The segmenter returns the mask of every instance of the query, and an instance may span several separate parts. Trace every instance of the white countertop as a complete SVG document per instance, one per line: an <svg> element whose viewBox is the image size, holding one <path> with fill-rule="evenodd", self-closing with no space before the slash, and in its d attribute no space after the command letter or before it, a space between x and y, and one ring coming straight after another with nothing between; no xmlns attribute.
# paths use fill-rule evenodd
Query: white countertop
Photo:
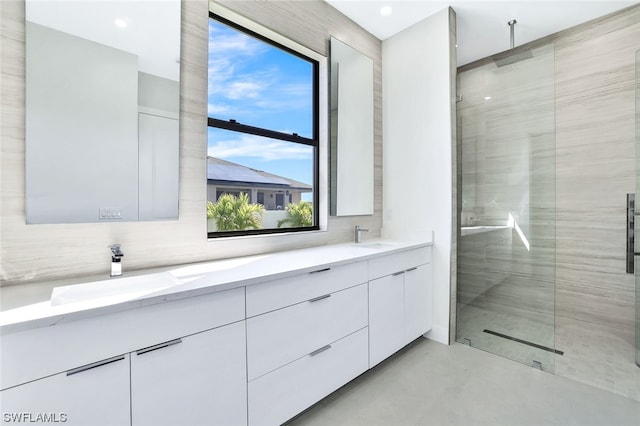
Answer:
<svg viewBox="0 0 640 426"><path fill-rule="evenodd" d="M414 241L401 241L379 240L364 242L360 244L350 243L324 246L281 252L185 265L168 268L156 268L144 271L139 271L116 278L101 277L97 279L74 280L63 280L39 284L29 284L26 293L22 285L0 288L5 304L11 305L11 298L19 298L21 306L0 312L0 334L7 334L33 328L48 326L89 317L122 311L254 284L312 271L331 265L345 264L426 246L432 245L432 240ZM43 295L51 295L52 288L63 295L70 289L69 284L79 286L90 285L98 289L143 279L152 275L160 284L121 294L104 295L86 300L54 305L48 297L43 302Z"/></svg>

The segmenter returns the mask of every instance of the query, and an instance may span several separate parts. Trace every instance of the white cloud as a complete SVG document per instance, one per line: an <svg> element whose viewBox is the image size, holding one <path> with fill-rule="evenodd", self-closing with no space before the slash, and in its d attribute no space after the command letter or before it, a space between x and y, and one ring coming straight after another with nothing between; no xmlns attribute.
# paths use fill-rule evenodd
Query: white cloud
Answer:
<svg viewBox="0 0 640 426"><path fill-rule="evenodd" d="M214 25L210 25L209 44L209 56L224 56L228 57L233 56L251 56L258 53L265 48L263 44L257 40L247 35L240 33L228 33L219 29ZM210 42L212 37L215 37L215 43Z"/></svg>
<svg viewBox="0 0 640 426"><path fill-rule="evenodd" d="M288 142L267 139L251 135L239 135L237 138L217 141L210 141L210 145L208 149L208 155L218 158L225 159L231 159L235 157L249 157L258 158L264 161L285 160L306 160L312 158L312 148L307 146Z"/></svg>
<svg viewBox="0 0 640 426"><path fill-rule="evenodd" d="M250 81L234 81L229 84L225 90L227 98L231 99L258 98L260 93L263 89L262 85L256 82Z"/></svg>
<svg viewBox="0 0 640 426"><path fill-rule="evenodd" d="M210 102L207 109L210 115L225 119L232 118L249 125L267 117L283 120L282 114L296 111L311 111L312 88L311 84L291 80L291 74L282 69L276 63L261 63L262 54L270 51L271 47L247 35L231 32L216 25L211 25L209 49L208 80L208 90ZM215 42L211 42L211 37L215 37Z"/></svg>
<svg viewBox="0 0 640 426"><path fill-rule="evenodd" d="M209 116L213 116L217 114L223 114L229 111L230 109L228 105L224 104L213 104L209 103L208 106L208 114Z"/></svg>

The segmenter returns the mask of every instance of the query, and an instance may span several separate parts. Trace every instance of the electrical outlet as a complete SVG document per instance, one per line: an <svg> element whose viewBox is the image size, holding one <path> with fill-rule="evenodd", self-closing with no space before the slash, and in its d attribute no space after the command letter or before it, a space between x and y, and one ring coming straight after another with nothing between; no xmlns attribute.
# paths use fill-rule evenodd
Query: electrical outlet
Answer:
<svg viewBox="0 0 640 426"><path fill-rule="evenodd" d="M99 211L99 219L102 220L113 220L122 219L121 212L122 211L118 208L112 207L108 207L104 208L100 208Z"/></svg>

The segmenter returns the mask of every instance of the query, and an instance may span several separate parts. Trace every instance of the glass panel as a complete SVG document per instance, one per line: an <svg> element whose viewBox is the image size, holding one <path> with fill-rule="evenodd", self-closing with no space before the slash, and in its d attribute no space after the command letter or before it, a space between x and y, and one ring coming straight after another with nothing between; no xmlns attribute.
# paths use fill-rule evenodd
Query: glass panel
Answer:
<svg viewBox="0 0 640 426"><path fill-rule="evenodd" d="M461 223L458 258L457 340L529 365L539 366L546 371L554 372L555 246L555 119L554 96L554 48L552 44L523 52L459 73L458 89L463 98L457 105L461 177Z"/></svg>
<svg viewBox="0 0 640 426"><path fill-rule="evenodd" d="M215 20L209 19L209 65L208 116L226 121L233 119L240 123L290 134L294 133L307 138L313 138L313 63Z"/></svg>
<svg viewBox="0 0 640 426"><path fill-rule="evenodd" d="M247 194L248 200L251 204L261 204L264 208L259 227L254 229L272 229L282 227L312 226L313 178L315 147L210 127L208 131L208 201L215 204L221 195L226 194L236 195ZM209 220L209 232L235 229L219 229L214 222ZM290 204L297 204L298 208L309 213L291 212ZM300 203L309 205L303 208Z"/></svg>
<svg viewBox="0 0 640 426"><path fill-rule="evenodd" d="M635 112L636 116L636 200L638 199L638 194L640 194L640 49L636 54L636 108ZM640 265L636 264L635 271L636 290L635 294L636 300L636 329L635 333L636 337L636 363L640 368L640 279L639 277L640 271L638 271ZM636 207L639 203L636 201ZM639 239L636 235L636 241ZM638 247L638 243L636 243L636 247ZM639 219L636 216L636 221Z"/></svg>

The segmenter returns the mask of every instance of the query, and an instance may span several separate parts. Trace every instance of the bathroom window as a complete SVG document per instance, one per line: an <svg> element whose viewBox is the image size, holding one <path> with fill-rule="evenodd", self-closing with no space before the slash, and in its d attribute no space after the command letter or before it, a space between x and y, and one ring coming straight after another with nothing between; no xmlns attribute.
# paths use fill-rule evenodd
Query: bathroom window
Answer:
<svg viewBox="0 0 640 426"><path fill-rule="evenodd" d="M294 43L281 44L268 38L253 27L248 29L210 12L209 20L208 95L208 135L207 200L208 236L212 237L305 231L319 229L318 213L319 209L319 62L291 47Z"/></svg>

